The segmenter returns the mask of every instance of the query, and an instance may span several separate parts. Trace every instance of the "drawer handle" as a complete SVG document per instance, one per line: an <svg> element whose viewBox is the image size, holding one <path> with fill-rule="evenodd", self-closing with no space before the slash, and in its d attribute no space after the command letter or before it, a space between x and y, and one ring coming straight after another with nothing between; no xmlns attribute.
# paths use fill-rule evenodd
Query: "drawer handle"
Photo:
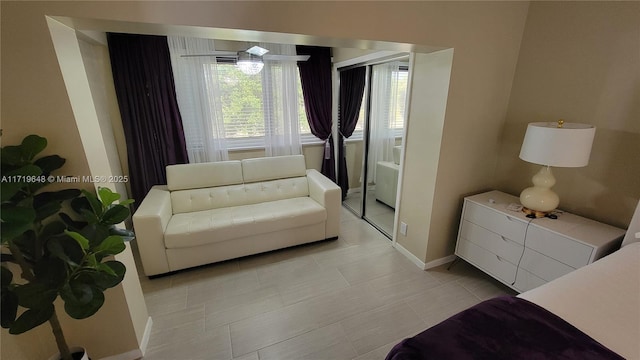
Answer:
<svg viewBox="0 0 640 360"><path fill-rule="evenodd" d="M501 262L503 262L502 258L500 256L496 255L496 258Z"/></svg>
<svg viewBox="0 0 640 360"><path fill-rule="evenodd" d="M509 216L506 216L507 220L512 221L516 221L516 220Z"/></svg>
<svg viewBox="0 0 640 360"><path fill-rule="evenodd" d="M505 242L509 242L509 240L503 236L500 236L503 241Z"/></svg>

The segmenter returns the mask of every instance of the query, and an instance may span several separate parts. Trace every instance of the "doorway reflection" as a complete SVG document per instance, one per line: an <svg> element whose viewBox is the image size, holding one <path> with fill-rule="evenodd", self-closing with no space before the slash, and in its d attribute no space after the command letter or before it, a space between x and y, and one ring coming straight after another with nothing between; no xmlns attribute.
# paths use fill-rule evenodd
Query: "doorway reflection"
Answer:
<svg viewBox="0 0 640 360"><path fill-rule="evenodd" d="M408 63L399 61L390 61L382 63L362 66L366 69L366 84L354 132L345 142L343 150L345 154L346 170L349 180L347 190L343 205L376 227L391 239L394 231L395 208L398 185L398 176L401 164L402 147L408 72ZM346 102L342 93L345 89L341 76L340 98L341 104Z"/></svg>

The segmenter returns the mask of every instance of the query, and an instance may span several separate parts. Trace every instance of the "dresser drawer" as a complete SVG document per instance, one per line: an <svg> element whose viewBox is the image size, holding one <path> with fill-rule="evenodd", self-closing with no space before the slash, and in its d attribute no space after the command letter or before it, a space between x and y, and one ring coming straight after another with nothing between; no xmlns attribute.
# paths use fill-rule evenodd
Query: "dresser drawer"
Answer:
<svg viewBox="0 0 640 360"><path fill-rule="evenodd" d="M459 238L456 249L456 255L464 259L498 279L506 283L510 284L515 280L516 266L494 254L483 248L473 243L462 238Z"/></svg>
<svg viewBox="0 0 640 360"><path fill-rule="evenodd" d="M513 264L517 264L522 254L523 246L501 235L497 234L482 227L466 220L463 220L462 226L460 232L461 237L497 255Z"/></svg>
<svg viewBox="0 0 640 360"><path fill-rule="evenodd" d="M550 281L555 279L576 269L565 264L528 248L526 248L524 252L522 260L520 263L520 267L545 280Z"/></svg>
<svg viewBox="0 0 640 360"><path fill-rule="evenodd" d="M521 268L517 270L516 280L513 286L516 290L520 292L524 292L545 284L547 281Z"/></svg>
<svg viewBox="0 0 640 360"><path fill-rule="evenodd" d="M481 226L491 231L518 243L523 244L527 223L518 219L468 201L465 204L464 219Z"/></svg>
<svg viewBox="0 0 640 360"><path fill-rule="evenodd" d="M589 263L592 255L593 248L582 243L538 227L532 225L527 232L526 247L530 248L553 258L574 268L579 268Z"/></svg>

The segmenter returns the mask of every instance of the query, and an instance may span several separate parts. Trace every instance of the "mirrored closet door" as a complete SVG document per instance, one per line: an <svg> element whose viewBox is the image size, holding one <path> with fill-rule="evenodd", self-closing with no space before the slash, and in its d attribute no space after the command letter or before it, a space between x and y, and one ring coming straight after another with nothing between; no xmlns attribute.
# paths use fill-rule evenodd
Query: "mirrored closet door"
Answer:
<svg viewBox="0 0 640 360"><path fill-rule="evenodd" d="M339 121L341 134L346 138L343 144L345 165L340 167L339 171L346 172L348 181L345 186L344 180L340 183L343 188L344 206L373 225L390 238L393 234L397 190L403 140L406 96L408 84L408 63L403 58L397 60L340 69ZM359 102L360 106L355 110Z"/></svg>

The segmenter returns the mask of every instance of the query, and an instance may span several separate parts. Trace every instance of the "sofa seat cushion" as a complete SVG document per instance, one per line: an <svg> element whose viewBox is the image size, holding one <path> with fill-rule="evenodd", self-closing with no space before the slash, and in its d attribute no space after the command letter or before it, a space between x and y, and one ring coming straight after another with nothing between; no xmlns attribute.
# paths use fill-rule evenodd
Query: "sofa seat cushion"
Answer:
<svg viewBox="0 0 640 360"><path fill-rule="evenodd" d="M327 217L325 208L309 197L299 197L255 204L237 206L173 215L167 226L164 239L166 248L182 248L214 243L257 234L272 232L324 222Z"/></svg>

